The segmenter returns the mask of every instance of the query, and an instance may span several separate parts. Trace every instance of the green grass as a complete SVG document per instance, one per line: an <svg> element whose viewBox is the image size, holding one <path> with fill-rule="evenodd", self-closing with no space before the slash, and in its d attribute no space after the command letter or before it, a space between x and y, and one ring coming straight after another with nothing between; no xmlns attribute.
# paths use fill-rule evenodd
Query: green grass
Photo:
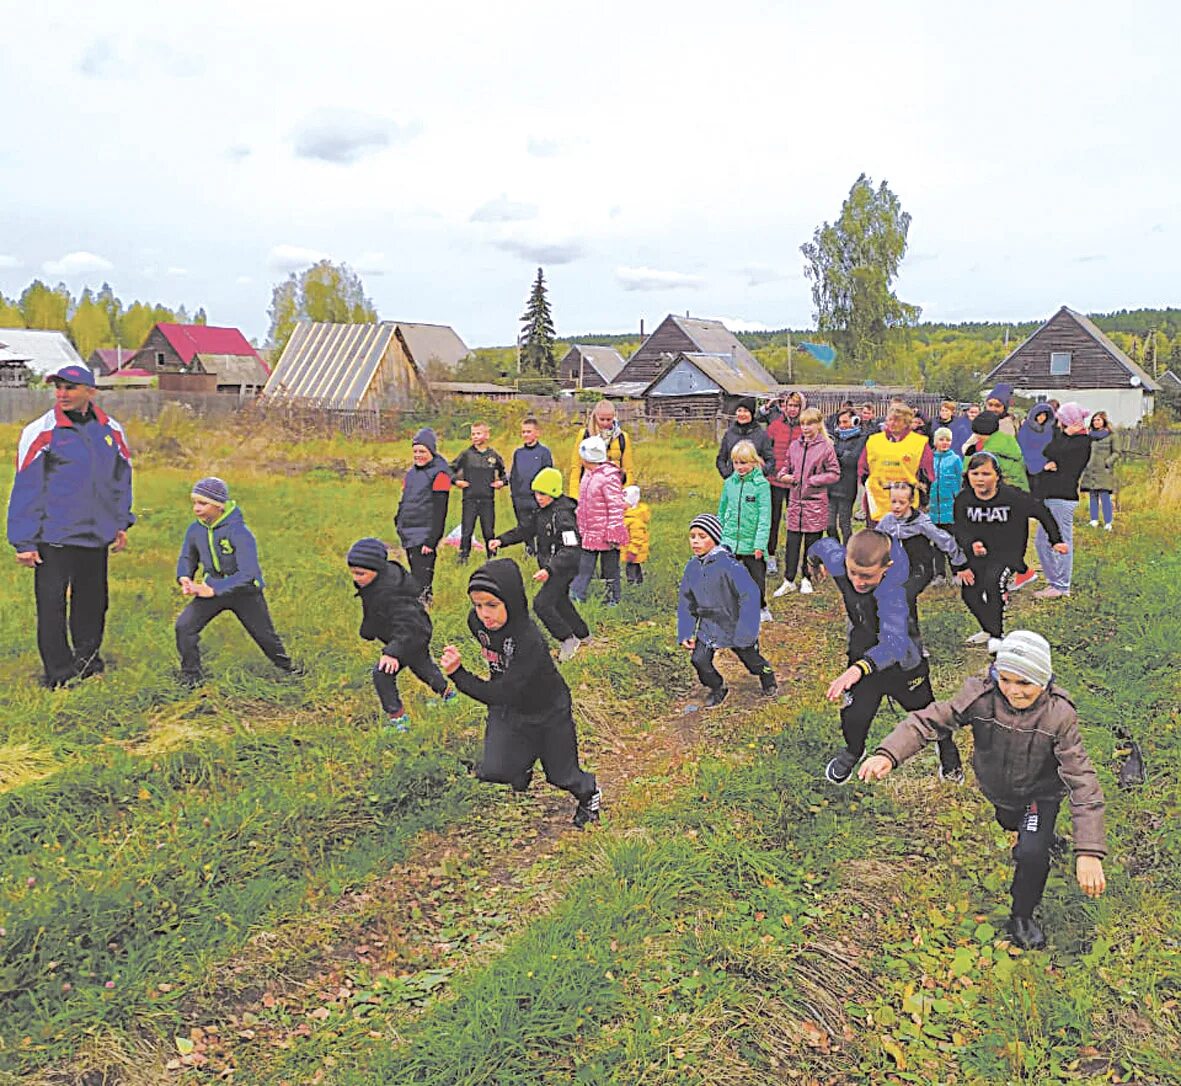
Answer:
<svg viewBox="0 0 1181 1086"><path fill-rule="evenodd" d="M978 792L937 784L932 751L876 787L828 788L817 772L837 741L836 711L822 701L823 681L839 670L843 629L824 594L791 609L826 625L825 650L803 662L780 704L716 719L676 781L638 780L639 810L561 847L526 875L557 902L469 968L423 966L396 976L358 968L356 997L283 1051L242 1051L238 1082L429 1083L751 1084L778 1081L1006 1082L1179 1081L1179 847L1177 624L1181 567L1170 511L1143 511L1114 537L1080 533L1075 595L1067 606L1022 603L1009 625L1029 624L1051 638L1059 682L1072 692L1109 801L1109 892L1096 903L1083 898L1065 866L1053 872L1042 911L1055 946L1052 955L1014 955L997 938L1007 910L1008 844ZM140 1039L171 1038L200 1006L215 1004L212 977L255 933L322 914L346 887L361 886L405 853L417 831L465 820L474 802L505 803L502 791L474 785L461 768L479 738L479 707L431 708L412 679L406 687L416 730L392 742L381 735L368 672L376 648L356 639L359 612L340 556L356 536L391 533L403 445L199 431L179 418L141 432L133 552L113 560L108 676L54 694L37 688L28 572L1 565L0 667L0 1069L23 1075L101 1041L133 1054ZM614 612L591 603L587 616L608 647L566 665L587 747L613 742L622 722L667 714L692 677L674 643L671 596L685 558L684 525L717 499L711 447L675 433L636 442L640 480L654 505L653 558L645 585ZM259 539L275 623L309 674L280 681L232 619L215 622L204 636L213 682L202 696L177 687L171 624L181 604L171 582L192 479L213 470L227 477ZM922 610L937 694L947 696L978 659L958 648L972 621L950 594L931 593ZM473 660L461 570L444 559L437 584L436 647L453 640ZM1122 793L1114 784L1123 730L1143 745L1150 782ZM507 454L517 443L503 430L492 443ZM456 912L456 929L478 924Z"/></svg>

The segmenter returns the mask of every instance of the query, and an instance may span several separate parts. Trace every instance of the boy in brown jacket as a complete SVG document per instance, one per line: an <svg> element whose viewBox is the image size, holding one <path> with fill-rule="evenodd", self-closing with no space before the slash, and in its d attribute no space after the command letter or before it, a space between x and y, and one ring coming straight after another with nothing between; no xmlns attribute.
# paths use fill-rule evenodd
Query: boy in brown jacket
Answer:
<svg viewBox="0 0 1181 1086"><path fill-rule="evenodd" d="M969 677L955 698L910 713L863 764L858 774L863 781L879 780L930 742L948 737L956 727L971 726L975 742L973 764L981 790L994 805L999 825L1018 834L1013 856L1017 864L1012 884L1012 914L1007 928L1014 944L1028 950L1045 947L1046 937L1031 914L1040 901L1048 875L1051 850L1058 842L1053 829L1061 802L1068 796L1074 828L1077 880L1084 893L1095 898L1106 888L1102 860L1106 853L1104 821L1105 805L1101 786L1081 740L1075 708L1068 695L1052 684L1050 646L1042 636L1022 629L1006 636L986 677Z"/></svg>

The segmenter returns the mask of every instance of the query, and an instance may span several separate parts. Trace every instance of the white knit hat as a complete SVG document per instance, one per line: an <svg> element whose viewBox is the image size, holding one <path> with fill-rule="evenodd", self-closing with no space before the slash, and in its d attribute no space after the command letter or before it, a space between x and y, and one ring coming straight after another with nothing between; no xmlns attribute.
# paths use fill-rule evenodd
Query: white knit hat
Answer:
<svg viewBox="0 0 1181 1086"><path fill-rule="evenodd" d="M607 445L600 436L593 436L585 439L579 444L579 458L585 462L597 464L605 463L607 459Z"/></svg>
<svg viewBox="0 0 1181 1086"><path fill-rule="evenodd" d="M1017 675L1039 686L1046 687L1052 678L1051 651L1048 641L1040 635L1026 630L1017 630L1009 633L1002 641L996 655L996 667L998 671L1006 671Z"/></svg>

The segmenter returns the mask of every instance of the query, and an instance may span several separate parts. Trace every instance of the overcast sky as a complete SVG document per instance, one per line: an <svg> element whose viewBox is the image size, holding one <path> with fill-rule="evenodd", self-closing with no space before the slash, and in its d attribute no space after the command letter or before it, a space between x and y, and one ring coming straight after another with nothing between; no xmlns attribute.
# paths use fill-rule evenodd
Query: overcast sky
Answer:
<svg viewBox="0 0 1181 1086"><path fill-rule="evenodd" d="M79 290L109 279L119 296L206 307L211 319L262 339L273 282L323 255L357 268L382 317L452 324L471 346L512 343L535 267L544 265L559 334L651 329L668 311L727 318L736 326L805 326L813 310L799 247L823 220L832 220L860 171L887 182L914 218L899 293L937 320L1046 318L1062 303L1084 311L1181 303L1181 51L1181 4L1159 3L859 3L717 2L478 3L222 2L184 7L126 0L89 5L0 2L6 99L0 144L0 291L13 296L35 276Z"/></svg>

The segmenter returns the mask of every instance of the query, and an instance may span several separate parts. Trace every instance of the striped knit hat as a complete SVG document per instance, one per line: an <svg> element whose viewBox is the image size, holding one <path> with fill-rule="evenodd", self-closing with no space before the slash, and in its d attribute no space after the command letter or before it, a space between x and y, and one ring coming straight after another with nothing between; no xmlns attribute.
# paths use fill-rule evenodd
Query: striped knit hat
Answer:
<svg viewBox="0 0 1181 1086"><path fill-rule="evenodd" d="M218 477L204 477L194 484L191 490L191 495L202 498L223 506L229 501L228 485Z"/></svg>
<svg viewBox="0 0 1181 1086"><path fill-rule="evenodd" d="M1048 641L1040 635L1026 630L1017 630L1009 633L1002 641L996 655L996 670L1013 673L1039 686L1046 687L1052 679L1051 650Z"/></svg>
<svg viewBox="0 0 1181 1086"><path fill-rule="evenodd" d="M690 529L697 528L705 532L716 543L720 543L723 532L721 524L717 516L710 513L704 513L694 517L690 524Z"/></svg>

